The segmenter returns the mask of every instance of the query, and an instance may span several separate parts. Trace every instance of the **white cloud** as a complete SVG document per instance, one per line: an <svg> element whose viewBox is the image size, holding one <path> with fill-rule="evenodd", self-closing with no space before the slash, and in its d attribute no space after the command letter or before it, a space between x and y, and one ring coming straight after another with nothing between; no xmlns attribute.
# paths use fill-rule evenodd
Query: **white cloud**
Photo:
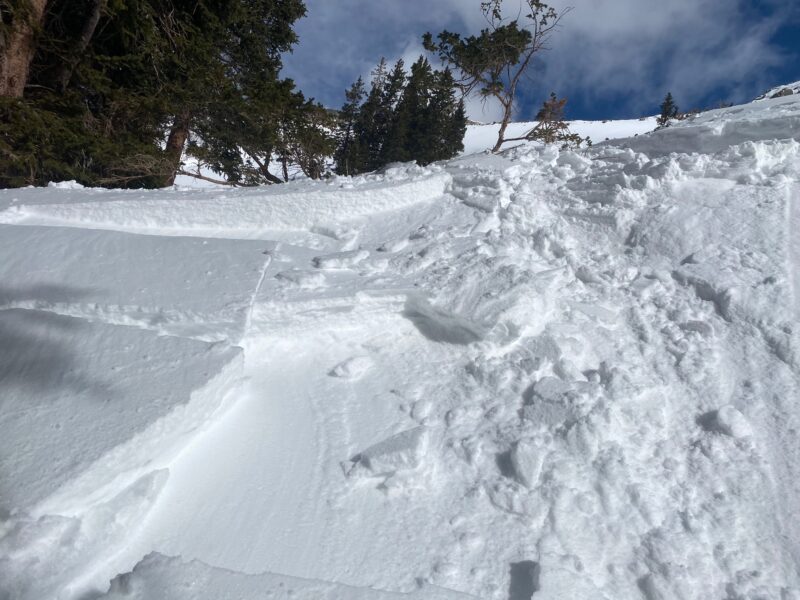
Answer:
<svg viewBox="0 0 800 600"><path fill-rule="evenodd" d="M770 0L775 11L771 17L755 14L746 0L550 0L556 8L574 7L563 20L562 29L552 37L552 49L544 55L543 66L532 75L527 113L531 113L550 90L608 103L612 98L630 112L651 111L666 91L671 90L686 109L711 93L721 90L731 95L731 100L743 100L775 82L768 80L769 70L786 58L770 44L770 36L789 12L797 10L793 3ZM472 34L485 25L477 0L306 0L309 16L297 24L302 43L286 61L288 75L294 77L301 89L332 106L340 105L345 88L360 75L368 74L382 55L391 60L401 57L412 63L421 52L420 36L426 31L437 32L445 28ZM490 106L484 111L479 100L469 99L468 106L471 118L488 121L498 117L497 106ZM507 7L519 6L517 0L504 0Z"/></svg>
<svg viewBox="0 0 800 600"><path fill-rule="evenodd" d="M734 89L749 81L751 90L763 88L765 70L780 63L782 56L770 43L770 36L779 22L780 16L754 18L745 9L745 3L734 0L617 0L611 1L579 0L564 20L563 29L553 40L553 50L548 54L544 78L554 86L576 87L577 82L597 95L625 94L632 109L652 106L652 94L659 96L669 90L691 102L719 89ZM557 6L565 6L564 0L556 0Z"/></svg>
<svg viewBox="0 0 800 600"><path fill-rule="evenodd" d="M465 105L468 118L475 121L487 123L501 121L503 114L502 106L495 99L481 99L478 95L474 94L465 99Z"/></svg>

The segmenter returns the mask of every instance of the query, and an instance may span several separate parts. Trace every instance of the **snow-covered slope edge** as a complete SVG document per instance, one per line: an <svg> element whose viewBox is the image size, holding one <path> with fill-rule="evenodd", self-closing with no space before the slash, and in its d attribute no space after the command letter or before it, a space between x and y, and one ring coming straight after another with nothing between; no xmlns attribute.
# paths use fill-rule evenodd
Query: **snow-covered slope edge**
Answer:
<svg viewBox="0 0 800 600"><path fill-rule="evenodd" d="M382 177L370 175L342 182L322 183L309 182L295 186L249 189L235 193L210 191L174 192L165 195L145 194L138 198L109 201L104 202L26 203L24 198L0 214L0 222L12 224L69 226L161 235L258 238L267 233L286 231L309 231L336 236L336 231L330 227L343 217L353 219L430 201L442 196L449 181L449 176L440 170L400 167Z"/></svg>
<svg viewBox="0 0 800 600"><path fill-rule="evenodd" d="M427 586L407 594L384 592L375 589L359 588L327 582L309 580L268 573L251 575L213 568L196 561L186 562L152 553L144 558L130 573L118 576L112 583L110 591L100 598L107 600L150 600L154 598L168 598L172 600L239 600L245 598L265 598L305 600L468 600L471 596Z"/></svg>

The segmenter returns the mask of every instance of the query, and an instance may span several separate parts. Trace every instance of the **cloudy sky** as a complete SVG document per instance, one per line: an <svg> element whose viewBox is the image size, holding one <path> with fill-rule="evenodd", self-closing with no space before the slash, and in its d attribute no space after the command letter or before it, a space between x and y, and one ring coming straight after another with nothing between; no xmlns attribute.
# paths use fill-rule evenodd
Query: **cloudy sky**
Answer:
<svg viewBox="0 0 800 600"><path fill-rule="evenodd" d="M607 118L636 117L655 112L666 91L672 92L681 108L708 107L724 101L745 101L778 84L800 79L800 2L795 0L551 0L551 4L559 10L572 7L521 94L518 119L530 118L551 90L569 98L568 118ZM341 106L345 90L359 75L368 75L382 55L392 60L402 57L412 61L422 53L420 38L425 31L437 33L443 29L476 34L485 23L479 9L480 0L305 0L309 14L295 25L301 41L291 54L285 57L284 75L294 78L301 90L329 107ZM469 108L472 117L487 122L497 116L494 107L471 102ZM519 7L519 0L504 0L507 6Z"/></svg>

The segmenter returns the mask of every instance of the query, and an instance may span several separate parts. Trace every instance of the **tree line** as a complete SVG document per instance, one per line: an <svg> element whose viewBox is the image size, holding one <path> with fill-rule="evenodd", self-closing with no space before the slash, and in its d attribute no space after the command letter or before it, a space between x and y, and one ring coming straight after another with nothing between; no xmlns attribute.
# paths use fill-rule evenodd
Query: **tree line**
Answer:
<svg viewBox="0 0 800 600"><path fill-rule="evenodd" d="M443 70L435 70L423 56L407 72L402 61L391 67L381 60L368 86L360 78L348 91L341 111L328 110L296 89L294 82L281 76L281 56L298 41L293 26L307 12L303 0L0 0L0 187L41 185L49 181L73 179L90 186L147 188L169 186L180 173L212 179L239 186L288 181L290 166L315 179L332 172L349 175L372 171L390 162L415 160L423 164L452 157L462 150L466 119L463 98L470 94L499 101L504 113L494 151L502 149L520 81L529 70L535 55L545 49L563 14L539 0L520 0L525 10L510 18L503 17L500 0L479 3L489 26L476 35L464 37L447 31L423 36L423 46L443 63ZM562 124L564 101L552 97L539 113L540 119L549 122L524 137L549 142L580 143ZM205 170L187 173L182 159L188 154Z"/></svg>
<svg viewBox="0 0 800 600"><path fill-rule="evenodd" d="M423 56L412 65L410 75L405 72L403 60L398 61L390 71L384 58L374 72L369 93L360 77L349 90L339 116L338 143L334 157L336 173L343 175L353 175L375 170L389 163L415 160L422 165L452 157L462 150L467 121L463 99L457 98L452 73L447 69L437 72Z"/></svg>
<svg viewBox="0 0 800 600"><path fill-rule="evenodd" d="M303 0L0 0L0 183L3 187L44 183L51 180L74 179L88 185L116 187L155 187L171 185L181 168L181 155L186 150L232 183L261 183L279 180L268 169L275 157L294 158L313 172L315 155L331 151L325 128L330 126L328 112L296 90L293 81L280 77L281 57L298 40L291 25L306 13Z"/></svg>

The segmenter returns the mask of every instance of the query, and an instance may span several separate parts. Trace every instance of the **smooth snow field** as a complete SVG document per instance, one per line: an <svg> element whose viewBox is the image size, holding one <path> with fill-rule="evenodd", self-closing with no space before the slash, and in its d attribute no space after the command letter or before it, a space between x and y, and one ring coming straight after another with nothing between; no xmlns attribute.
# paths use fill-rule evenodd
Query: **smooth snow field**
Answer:
<svg viewBox="0 0 800 600"><path fill-rule="evenodd" d="M653 134L651 120L576 125L596 146L579 152L521 144L495 156L484 152L497 126L471 127L464 157L430 166L392 165L379 174L251 189L179 187L151 192L94 190L68 184L0 191L0 600L370 600L672 600L800 600L800 94L704 113Z"/></svg>

